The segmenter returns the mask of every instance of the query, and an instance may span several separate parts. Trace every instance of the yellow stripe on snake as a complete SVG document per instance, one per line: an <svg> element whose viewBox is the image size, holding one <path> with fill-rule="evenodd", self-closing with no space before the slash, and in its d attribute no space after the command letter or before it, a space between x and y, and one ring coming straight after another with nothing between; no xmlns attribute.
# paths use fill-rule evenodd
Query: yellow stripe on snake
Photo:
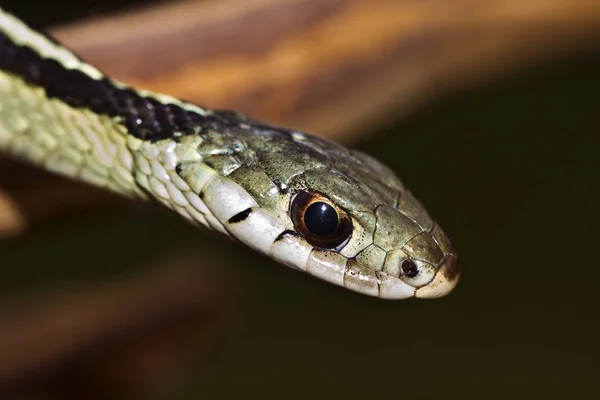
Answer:
<svg viewBox="0 0 600 400"><path fill-rule="evenodd" d="M131 197L157 201L192 222L231 237L285 265L356 292L385 299L433 298L445 295L455 287L460 275L456 254L445 234L389 168L367 155L305 133L271 126L235 112L210 110L163 95L133 89L107 77L43 34L32 29L15 17L0 9L0 152L58 174Z"/></svg>

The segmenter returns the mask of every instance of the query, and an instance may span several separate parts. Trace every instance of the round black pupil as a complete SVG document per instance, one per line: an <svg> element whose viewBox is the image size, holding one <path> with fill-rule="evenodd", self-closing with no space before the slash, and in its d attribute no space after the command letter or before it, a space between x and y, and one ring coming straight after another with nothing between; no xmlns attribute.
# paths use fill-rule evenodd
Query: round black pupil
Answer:
<svg viewBox="0 0 600 400"><path fill-rule="evenodd" d="M338 225L338 218L337 213L331 205L323 202L315 202L306 209L304 216L304 223L307 229L316 236L327 236L333 233L336 229Z"/></svg>

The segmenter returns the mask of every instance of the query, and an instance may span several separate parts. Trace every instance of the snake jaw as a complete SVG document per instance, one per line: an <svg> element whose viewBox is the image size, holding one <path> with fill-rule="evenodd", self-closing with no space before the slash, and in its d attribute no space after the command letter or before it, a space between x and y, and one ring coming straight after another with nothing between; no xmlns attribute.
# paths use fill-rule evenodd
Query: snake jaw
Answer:
<svg viewBox="0 0 600 400"><path fill-rule="evenodd" d="M383 272L378 272L377 275L379 282L379 293L378 297L382 299L393 300L407 299L408 298L415 297L416 288L404 282L400 279L394 276L389 275Z"/></svg>

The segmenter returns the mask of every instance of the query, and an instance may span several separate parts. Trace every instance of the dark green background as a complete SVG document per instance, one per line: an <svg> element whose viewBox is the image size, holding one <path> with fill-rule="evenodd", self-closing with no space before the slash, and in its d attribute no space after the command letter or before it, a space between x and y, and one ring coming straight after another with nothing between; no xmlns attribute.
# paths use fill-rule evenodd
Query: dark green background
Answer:
<svg viewBox="0 0 600 400"><path fill-rule="evenodd" d="M359 147L392 166L445 229L459 251L464 276L457 290L444 300L387 302L356 295L278 266L257 254L159 213L115 212L46 227L16 242L0 243L3 276L0 287L8 295L58 282L85 286L86 282L115 279L174 247L222 247L228 276L236 277L235 321L219 348L190 375L175 399L260 397L264 399L346 398L457 399L533 398L557 399L598 396L600 263L598 259L599 204L600 53L590 53L559 62L547 63L453 96L448 96L387 128L378 127ZM41 10L22 4L11 8L34 23L54 22L86 14L58 2ZM96 247L100 242L130 256L117 258Z"/></svg>

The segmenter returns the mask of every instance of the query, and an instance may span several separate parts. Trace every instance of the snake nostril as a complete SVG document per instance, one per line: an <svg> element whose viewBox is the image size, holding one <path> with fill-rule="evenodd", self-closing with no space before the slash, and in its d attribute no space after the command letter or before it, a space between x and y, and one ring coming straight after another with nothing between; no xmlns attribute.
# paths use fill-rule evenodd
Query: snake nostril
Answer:
<svg viewBox="0 0 600 400"><path fill-rule="evenodd" d="M417 266L412 260L408 259L407 259L402 262L401 269L403 273L403 274L410 278L412 278L416 277L419 271L418 267Z"/></svg>

